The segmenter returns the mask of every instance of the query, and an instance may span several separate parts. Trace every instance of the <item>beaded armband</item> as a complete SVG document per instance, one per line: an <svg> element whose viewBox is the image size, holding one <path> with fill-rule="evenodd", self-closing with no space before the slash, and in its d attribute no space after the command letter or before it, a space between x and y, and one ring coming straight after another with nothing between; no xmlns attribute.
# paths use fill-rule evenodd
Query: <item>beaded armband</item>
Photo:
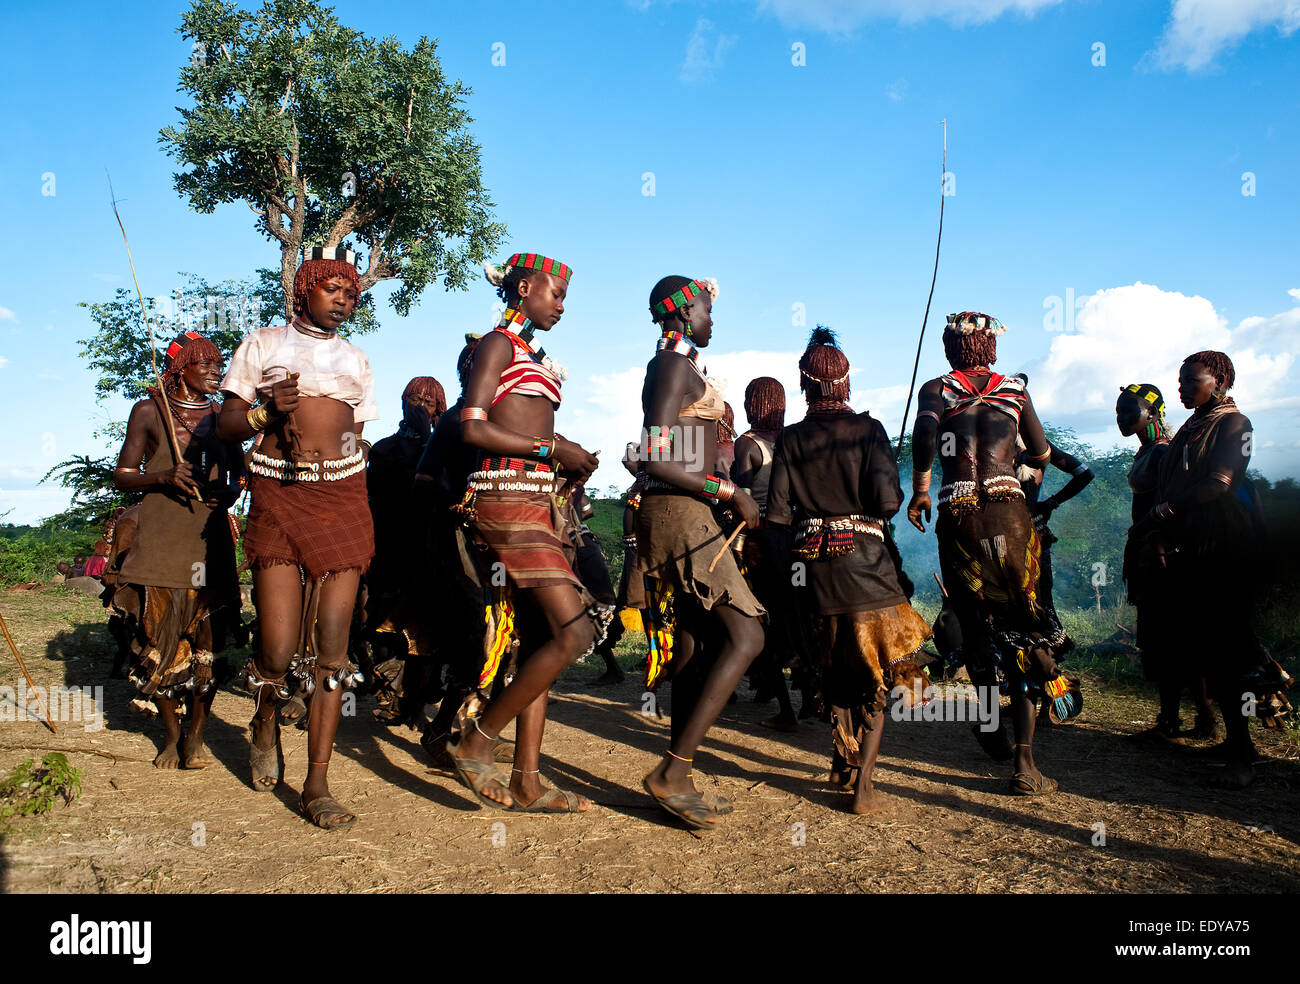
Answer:
<svg viewBox="0 0 1300 984"><path fill-rule="evenodd" d="M550 456L554 449L554 440L548 440L540 438L533 438L533 442L532 455L537 458L544 459Z"/></svg>
<svg viewBox="0 0 1300 984"><path fill-rule="evenodd" d="M484 421L488 420L488 413L484 408L466 406L461 408L460 415L461 422L469 421L473 420Z"/></svg>
<svg viewBox="0 0 1300 984"><path fill-rule="evenodd" d="M672 439L670 427L649 426L646 441L646 449L648 454L661 456L670 453L671 449Z"/></svg>
<svg viewBox="0 0 1300 984"><path fill-rule="evenodd" d="M704 482L704 487L701 492L704 497L712 502L728 502L734 497L736 487L732 481L726 478L713 475L707 475Z"/></svg>

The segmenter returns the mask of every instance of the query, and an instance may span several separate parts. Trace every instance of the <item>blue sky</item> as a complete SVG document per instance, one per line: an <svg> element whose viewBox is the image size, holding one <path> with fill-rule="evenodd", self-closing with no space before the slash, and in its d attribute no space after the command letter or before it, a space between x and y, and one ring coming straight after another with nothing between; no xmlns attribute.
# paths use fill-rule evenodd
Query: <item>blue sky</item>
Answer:
<svg viewBox="0 0 1300 984"><path fill-rule="evenodd" d="M1288 388L1300 339L1300 199L1300 14L1289 0L1188 0L1130 3L1077 0L748 0L652 3L336 4L340 20L373 36L437 37L445 72L468 83L485 178L514 249L545 251L575 268L566 315L546 347L571 372L557 426L609 460L592 484L623 484L616 452L637 433L640 378L656 337L645 308L650 285L668 272L720 280L715 336L705 360L738 410L749 377L776 374L790 389L790 420L800 416L794 361L815 321L835 327L854 366L855 403L897 431L931 273L938 206L941 119L947 119L954 194L946 200L942 256L920 379L942 372L943 313L974 307L1004 320L998 369L1027 371L1043 416L1105 446L1121 442L1110 411L1121 384L1154 381L1172 398L1181 357L1202 348L1226 349L1238 365L1237 400L1257 425L1256 466L1271 478L1300 474L1300 398ZM126 412L120 400L97 406L77 345L92 329L78 301L104 300L131 280L103 174L110 168L145 293L170 294L188 270L217 282L278 261L243 204L195 215L176 194L157 130L177 119L177 73L191 51L177 34L179 4L123 4L104 22L102 6L68 4L56 18L34 7L8 13L3 38L8 80L0 174L10 225L10 259L0 277L0 406L12 432L0 455L0 512L21 523L62 508L66 494L35 483L50 465L75 453L105 453L91 431ZM383 418L367 429L372 438L394 430L400 391L410 375L435 374L450 389L462 333L489 326L496 297L481 279L466 293L430 289L408 319L396 316L379 286L380 333L362 340L375 369ZM493 43L505 43L505 66L492 65Z"/></svg>

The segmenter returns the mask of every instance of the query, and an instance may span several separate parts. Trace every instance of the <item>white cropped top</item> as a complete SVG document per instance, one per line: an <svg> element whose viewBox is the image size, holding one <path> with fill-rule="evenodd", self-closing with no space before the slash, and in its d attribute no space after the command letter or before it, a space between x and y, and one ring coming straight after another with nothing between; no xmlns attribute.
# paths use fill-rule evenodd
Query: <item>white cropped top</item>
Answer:
<svg viewBox="0 0 1300 984"><path fill-rule="evenodd" d="M298 386L300 396L333 398L354 407L356 423L377 419L379 415L375 398L373 374L367 357L361 349L336 335L321 337L318 329L307 326L300 330L292 325L260 327L245 338L233 356L221 388L250 403L268 399L272 386L292 372L299 373Z"/></svg>

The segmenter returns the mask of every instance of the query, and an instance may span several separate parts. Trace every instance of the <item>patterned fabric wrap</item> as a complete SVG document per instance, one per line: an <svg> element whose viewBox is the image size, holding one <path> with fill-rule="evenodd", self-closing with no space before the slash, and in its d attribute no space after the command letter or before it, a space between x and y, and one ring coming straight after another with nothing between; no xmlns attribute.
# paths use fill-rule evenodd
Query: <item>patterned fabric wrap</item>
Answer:
<svg viewBox="0 0 1300 984"><path fill-rule="evenodd" d="M1045 545L1022 503L993 501L972 514L956 516L941 512L938 525L940 562L951 605L962 625L964 661L979 686L999 681L1035 694L1061 673L1054 659L1073 646L1040 593Z"/></svg>
<svg viewBox="0 0 1300 984"><path fill-rule="evenodd" d="M480 489L475 492L473 530L476 539L487 547L492 559L503 564L511 583L517 587L529 588L564 583L581 586L564 554L557 530L562 526L553 496L543 492L506 492Z"/></svg>
<svg viewBox="0 0 1300 984"><path fill-rule="evenodd" d="M811 560L827 557L848 555L855 551L853 539L856 533L865 533L884 541L883 520L855 514L841 517L807 518L801 522L795 537L794 551L798 556Z"/></svg>
<svg viewBox="0 0 1300 984"><path fill-rule="evenodd" d="M210 608L211 598L207 589L161 587L123 584L114 591L111 603L114 612L122 618L135 662L130 672L130 679L141 695L132 701L132 709L150 714L156 713L150 699L157 697L176 699L190 694L203 695L214 685L213 672L214 635Z"/></svg>
<svg viewBox="0 0 1300 984"><path fill-rule="evenodd" d="M567 373L544 353L542 348L534 349L531 343L507 328L498 326L494 331L504 334L512 343L512 361L502 370L492 406L511 393L548 399L557 410L560 406L562 381Z"/></svg>
<svg viewBox="0 0 1300 984"><path fill-rule="evenodd" d="M941 377L944 408L941 420L946 420L978 405L983 404L1008 415L1018 422L1022 410L1027 400L1027 392L1024 384L1019 378L991 373L982 390L961 371L954 370Z"/></svg>
<svg viewBox="0 0 1300 984"><path fill-rule="evenodd" d="M640 610L649 646L647 657L646 689L655 690L663 678L664 671L672 660L675 628L675 616L673 608L673 585L647 575L644 579L646 606Z"/></svg>
<svg viewBox="0 0 1300 984"><path fill-rule="evenodd" d="M478 690L487 691L491 687L506 655L511 649L514 633L515 622L513 600L509 584L486 588L485 618L486 630L485 655L478 683Z"/></svg>
<svg viewBox="0 0 1300 984"><path fill-rule="evenodd" d="M342 480L325 483L283 482L276 479L253 475L251 482L252 502L244 538L245 553L255 568L286 564L299 566L313 580L330 573L353 569L366 570L374 554L374 534L364 473L356 473Z"/></svg>

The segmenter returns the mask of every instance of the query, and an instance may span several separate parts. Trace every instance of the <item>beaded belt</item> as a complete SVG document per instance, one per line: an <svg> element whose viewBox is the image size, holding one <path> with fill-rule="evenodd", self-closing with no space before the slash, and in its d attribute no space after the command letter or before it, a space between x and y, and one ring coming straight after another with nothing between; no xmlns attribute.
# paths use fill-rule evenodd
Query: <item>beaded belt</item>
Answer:
<svg viewBox="0 0 1300 984"><path fill-rule="evenodd" d="M528 468L484 468L471 474L468 478L467 493L481 491L554 493L558 475L548 466ZM482 464L508 462L514 459L485 459ZM520 462L522 464L537 465L537 462Z"/></svg>
<svg viewBox="0 0 1300 984"><path fill-rule="evenodd" d="M884 523L882 519L855 514L839 517L813 517L802 520L796 533L795 553L808 559L816 559L823 556L844 556L854 551L853 536L857 533L864 533L884 541Z"/></svg>
<svg viewBox="0 0 1300 984"><path fill-rule="evenodd" d="M292 461L270 457L259 452L254 452L249 467L251 474L285 481L318 482L339 481L366 470L365 453L359 449L354 455L340 459L330 459L296 464Z"/></svg>
<svg viewBox="0 0 1300 984"><path fill-rule="evenodd" d="M519 471L544 473L556 471L551 464L537 460L499 457L487 457L482 459L479 464L479 472L503 472L508 471L515 472Z"/></svg>
<svg viewBox="0 0 1300 984"><path fill-rule="evenodd" d="M942 486L939 491L938 506L946 505L956 514L977 511L980 500L999 501L1006 501L1025 498L1019 479L1014 475L1001 475L985 479L980 484L973 480L959 480Z"/></svg>

